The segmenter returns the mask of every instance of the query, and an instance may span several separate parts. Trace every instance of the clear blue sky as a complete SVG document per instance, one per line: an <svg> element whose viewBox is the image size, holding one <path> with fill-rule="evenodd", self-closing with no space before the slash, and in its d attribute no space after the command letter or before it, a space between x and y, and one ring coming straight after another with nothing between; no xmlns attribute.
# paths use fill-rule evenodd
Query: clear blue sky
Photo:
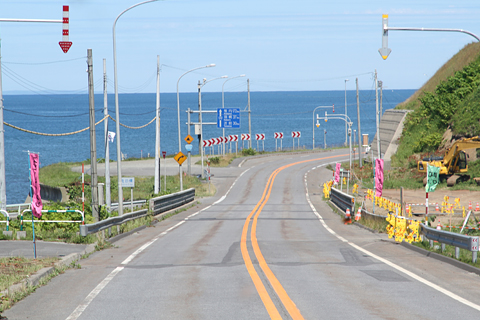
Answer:
<svg viewBox="0 0 480 320"><path fill-rule="evenodd" d="M344 90L346 78L348 90L355 90L354 78L358 76L361 89L372 89L372 73L377 69L379 79L389 89L417 89L443 64L464 46L476 39L464 34L455 33L389 31L389 46L393 51L385 62L377 51L381 46L381 14L389 14L389 27L462 28L480 36L480 1L412 0L399 1L357 0L322 1L314 0L285 1L281 0L168 0L145 4L125 13L116 24L119 92L155 92L156 59L158 54L163 65L161 75L161 92L176 92L177 79L186 70L212 63L218 66L184 76L180 82L180 92L195 92L198 79L210 79L224 75L235 76L245 73L250 80L251 91L318 90ZM0 27L4 92L59 93L65 92L87 93L86 54L88 48L93 49L96 92L102 92L103 61L106 57L109 92L113 94L113 60L112 25L119 12L141 1L133 0L105 0L39 1L1 0L0 5L0 18L62 19L62 4L70 5L70 39L74 44L67 54L62 53L58 43L61 39L61 24L24 23L1 22ZM245 77L227 82L225 91L246 91ZM223 80L217 80L205 86L204 91L221 91Z"/></svg>

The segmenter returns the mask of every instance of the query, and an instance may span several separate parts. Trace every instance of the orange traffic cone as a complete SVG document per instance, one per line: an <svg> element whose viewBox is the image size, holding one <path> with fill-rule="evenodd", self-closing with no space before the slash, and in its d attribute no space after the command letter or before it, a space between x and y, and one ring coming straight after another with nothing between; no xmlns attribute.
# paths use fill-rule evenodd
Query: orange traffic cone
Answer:
<svg viewBox="0 0 480 320"><path fill-rule="evenodd" d="M355 215L355 221L359 221L361 218L361 209L360 207Z"/></svg>
<svg viewBox="0 0 480 320"><path fill-rule="evenodd" d="M469 201L468 211L469 209L471 212L472 208L472 203L473 202Z"/></svg>
<svg viewBox="0 0 480 320"><path fill-rule="evenodd" d="M348 208L347 207L345 215L344 224L352 223L351 222L351 218L350 209Z"/></svg>
<svg viewBox="0 0 480 320"><path fill-rule="evenodd" d="M439 211L439 206L437 202L436 205L435 210L438 211Z"/></svg>

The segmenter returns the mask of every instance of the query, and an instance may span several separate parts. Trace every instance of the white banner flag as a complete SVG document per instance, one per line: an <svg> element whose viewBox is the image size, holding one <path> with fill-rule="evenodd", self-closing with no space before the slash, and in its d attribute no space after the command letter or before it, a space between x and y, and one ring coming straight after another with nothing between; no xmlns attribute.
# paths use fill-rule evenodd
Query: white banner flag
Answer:
<svg viewBox="0 0 480 320"><path fill-rule="evenodd" d="M114 140L116 133L114 132L108 131L108 141L110 142L114 142Z"/></svg>

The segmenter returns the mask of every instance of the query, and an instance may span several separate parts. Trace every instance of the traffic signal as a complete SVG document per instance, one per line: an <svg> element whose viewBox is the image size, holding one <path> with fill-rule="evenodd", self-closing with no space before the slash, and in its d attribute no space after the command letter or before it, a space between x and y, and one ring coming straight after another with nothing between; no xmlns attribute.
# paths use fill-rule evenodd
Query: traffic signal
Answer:
<svg viewBox="0 0 480 320"><path fill-rule="evenodd" d="M383 59L386 60L390 54L391 50L388 46L388 14L384 14L383 16L382 14L382 46L383 47L378 50Z"/></svg>

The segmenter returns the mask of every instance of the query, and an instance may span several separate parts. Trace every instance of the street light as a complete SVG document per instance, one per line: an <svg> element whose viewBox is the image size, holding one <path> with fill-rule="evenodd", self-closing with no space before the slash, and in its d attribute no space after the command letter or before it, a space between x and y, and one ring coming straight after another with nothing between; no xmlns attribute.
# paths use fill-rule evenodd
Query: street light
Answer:
<svg viewBox="0 0 480 320"><path fill-rule="evenodd" d="M224 86L226 82L235 78L244 77L245 77L245 74L241 74L243 75L236 76L228 79L224 81L223 85L222 86L222 108L224 108ZM223 155L225 155L225 128L223 128L223 139L222 141Z"/></svg>
<svg viewBox="0 0 480 320"><path fill-rule="evenodd" d="M208 83L215 80L229 78L227 77L229 76L225 75L224 76L215 78L214 79L206 80L204 77L203 82L203 84L198 83L199 111L200 136L199 143L199 147L201 155L201 174L202 180L204 177L204 163L203 142L203 131L202 114L201 93L201 88Z"/></svg>
<svg viewBox="0 0 480 320"><path fill-rule="evenodd" d="M347 131L350 137L349 149L350 157L350 169L351 171L352 163L352 151L351 132L351 127L353 123L349 117L345 114L335 114L335 116L330 116L329 118L327 112L325 112L325 117L319 117L317 114L317 120L323 119L326 121L329 119L343 120L349 127L348 131Z"/></svg>
<svg viewBox="0 0 480 320"><path fill-rule="evenodd" d="M188 73L199 69L211 67L215 67L215 64L209 64L209 65L198 67L185 72L179 78L177 82L177 106L178 126L178 142L179 152L181 152L181 137L180 118L180 113L179 92L179 82L182 77ZM180 191L183 191L183 187L182 168L180 163L179 165L179 169L180 187Z"/></svg>
<svg viewBox="0 0 480 320"><path fill-rule="evenodd" d="M349 79L345 79L345 115L347 116L348 112L347 114L347 103L346 88L346 84L348 80L349 82ZM347 123L345 123L345 146L347 146Z"/></svg>
<svg viewBox="0 0 480 320"><path fill-rule="evenodd" d="M159 1L160 0L148 0L134 5L126 9L119 14L116 18L113 25L113 49L114 71L114 84L115 98L116 120L116 128L117 150L117 164L118 198L118 212L119 216L123 215L123 192L122 185L121 162L120 135L119 105L118 100L118 89L117 68L116 45L116 34L115 30L118 19L126 12L136 7L147 3Z"/></svg>
<svg viewBox="0 0 480 320"><path fill-rule="evenodd" d="M313 145L312 150L314 150L315 146L315 111L320 108L330 108L330 106L317 106L313 111L313 127L312 125L313 133ZM321 126L320 125L317 120L317 127Z"/></svg>

